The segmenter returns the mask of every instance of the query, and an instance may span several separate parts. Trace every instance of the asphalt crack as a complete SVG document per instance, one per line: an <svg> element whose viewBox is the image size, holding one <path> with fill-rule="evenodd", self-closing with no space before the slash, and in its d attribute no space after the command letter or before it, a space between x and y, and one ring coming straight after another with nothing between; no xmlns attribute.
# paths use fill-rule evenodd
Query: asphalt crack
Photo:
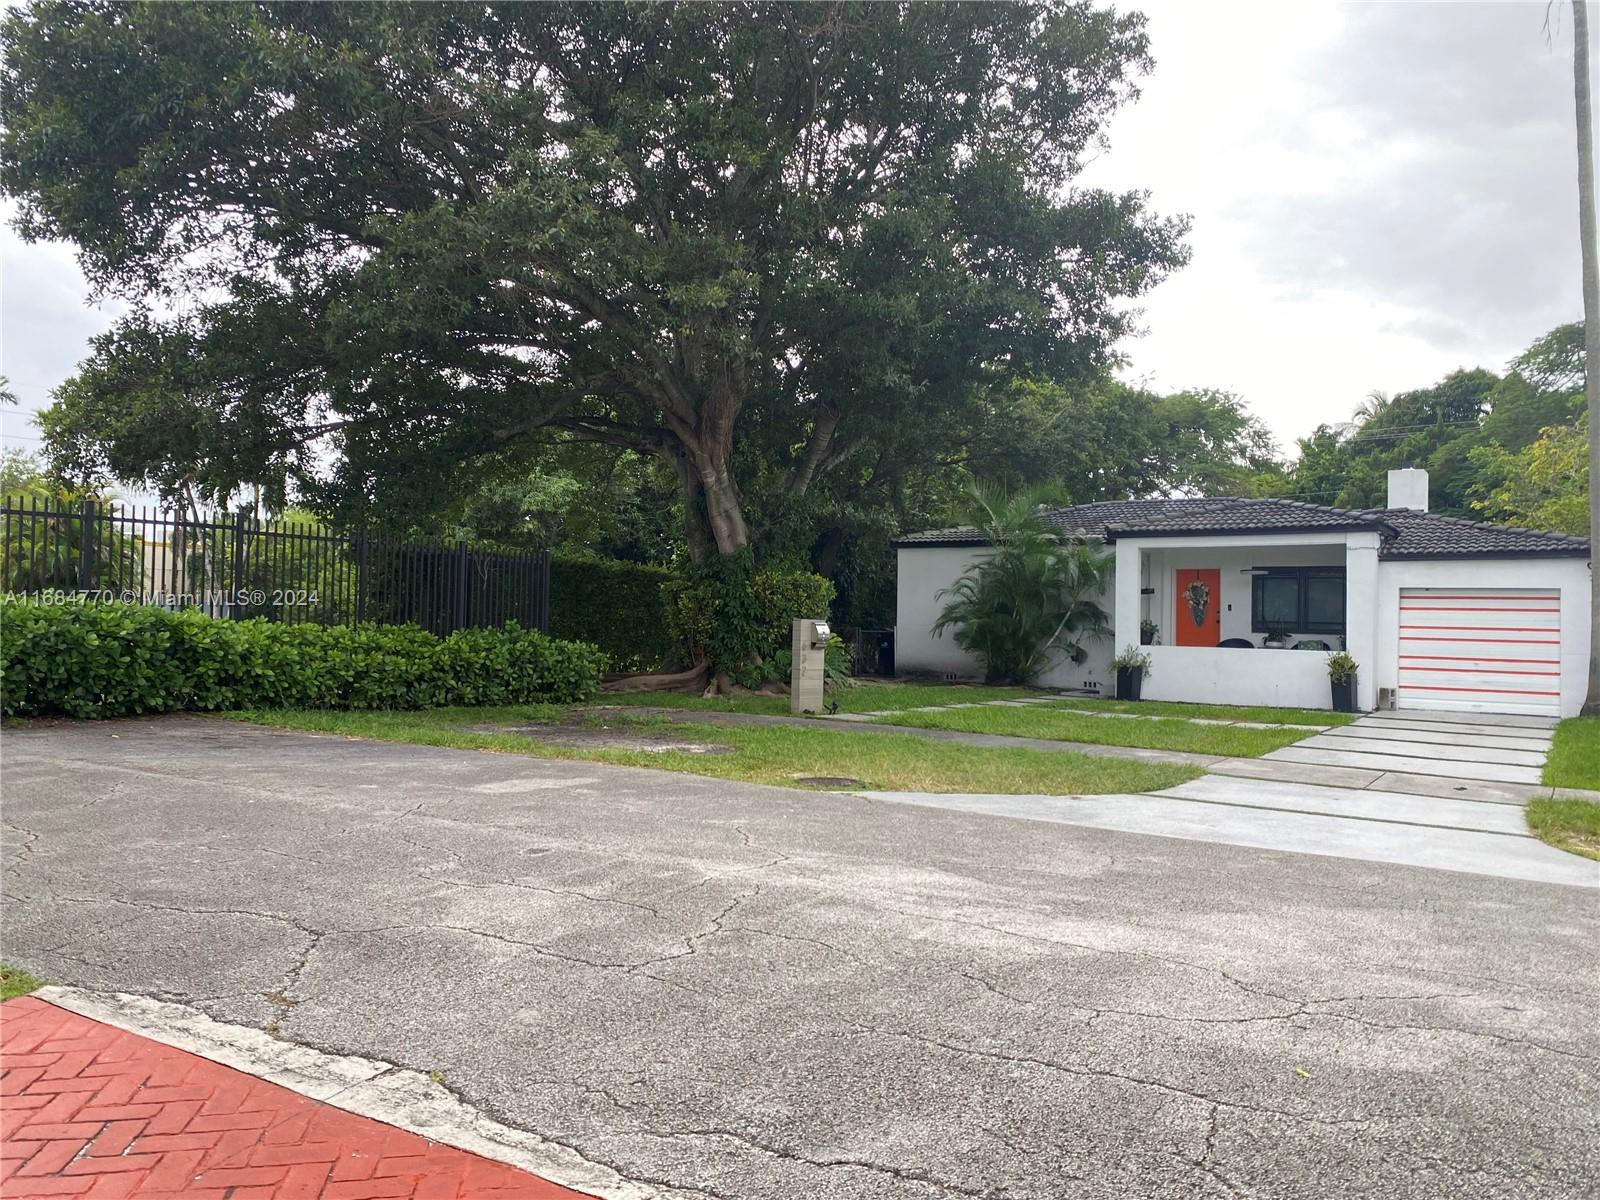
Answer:
<svg viewBox="0 0 1600 1200"><path fill-rule="evenodd" d="M851 1022L851 1027L864 1034L899 1038L939 1048L952 1053L1016 1065L1036 1067L1078 1077L1108 1079L1161 1092L1185 1100L1242 1111L1265 1114L1308 1123L1338 1127L1364 1126L1370 1123L1367 1118L1330 1118L1220 1098L1153 1078L1030 1055L1010 1053L951 1042L909 1030L888 1029Z"/></svg>
<svg viewBox="0 0 1600 1200"><path fill-rule="evenodd" d="M948 1194L990 1200L1000 1200L1014 1194L1009 1188L974 1188L916 1168L896 1166L864 1159L844 1158L814 1158L787 1147L769 1144L736 1130L715 1127L657 1130L640 1129L633 1131L634 1135L655 1139L673 1139L677 1138L730 1140L757 1152L786 1161L826 1170L841 1169L854 1169L887 1176L901 1182L915 1183L938 1189Z"/></svg>

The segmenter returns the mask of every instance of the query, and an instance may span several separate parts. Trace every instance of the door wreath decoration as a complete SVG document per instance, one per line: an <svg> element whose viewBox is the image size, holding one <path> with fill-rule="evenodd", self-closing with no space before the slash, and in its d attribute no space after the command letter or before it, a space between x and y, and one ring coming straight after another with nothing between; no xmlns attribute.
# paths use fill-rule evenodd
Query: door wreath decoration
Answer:
<svg viewBox="0 0 1600 1200"><path fill-rule="evenodd" d="M1196 627L1203 627L1211 598L1210 588L1202 581L1195 579L1184 590L1184 597Z"/></svg>

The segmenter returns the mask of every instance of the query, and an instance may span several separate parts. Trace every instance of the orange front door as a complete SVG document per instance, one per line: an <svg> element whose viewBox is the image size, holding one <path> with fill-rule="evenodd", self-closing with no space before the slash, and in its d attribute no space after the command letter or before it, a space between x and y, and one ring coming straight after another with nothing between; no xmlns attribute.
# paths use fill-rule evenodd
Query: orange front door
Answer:
<svg viewBox="0 0 1600 1200"><path fill-rule="evenodd" d="M1180 569L1175 572L1176 598L1175 627L1175 645L1198 646L1215 647L1220 639L1220 568Z"/></svg>

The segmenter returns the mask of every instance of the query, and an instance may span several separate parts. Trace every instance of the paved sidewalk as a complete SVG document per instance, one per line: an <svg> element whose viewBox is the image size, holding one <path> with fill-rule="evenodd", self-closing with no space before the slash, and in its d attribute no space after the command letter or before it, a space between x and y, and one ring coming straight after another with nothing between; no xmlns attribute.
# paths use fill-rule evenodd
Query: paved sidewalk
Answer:
<svg viewBox="0 0 1600 1200"><path fill-rule="evenodd" d="M577 1200L583 1195L507 1166L314 1100L179 1049L67 1011L31 996L0 1005L0 1197L74 1196L150 1200L353 1200L404 1196L418 1200Z"/></svg>
<svg viewBox="0 0 1600 1200"><path fill-rule="evenodd" d="M1145 795L1053 796L862 792L872 798L899 803L1302 854L1408 866L1587 888L1600 888L1600 863L1555 849L1532 837L1516 804L1210 775L1176 787Z"/></svg>

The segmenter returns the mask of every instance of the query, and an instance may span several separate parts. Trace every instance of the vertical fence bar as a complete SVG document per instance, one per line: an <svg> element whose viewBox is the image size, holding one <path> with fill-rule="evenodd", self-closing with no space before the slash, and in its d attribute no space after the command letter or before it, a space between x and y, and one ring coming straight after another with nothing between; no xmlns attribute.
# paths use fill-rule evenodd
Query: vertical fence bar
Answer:
<svg viewBox="0 0 1600 1200"><path fill-rule="evenodd" d="M364 526L358 535L355 586L356 591L355 604L356 617L358 624L366 621L366 610L368 579L369 535Z"/></svg>
<svg viewBox="0 0 1600 1200"><path fill-rule="evenodd" d="M79 550L76 575L77 592L85 594L92 590L94 561L93 548L93 526L95 506L92 500L86 499L82 502L79 523Z"/></svg>
<svg viewBox="0 0 1600 1200"><path fill-rule="evenodd" d="M548 551L540 551L536 571L537 588L536 593L536 607L538 627L541 632L548 633L550 629L551 618L550 607L551 559Z"/></svg>
<svg viewBox="0 0 1600 1200"><path fill-rule="evenodd" d="M230 599L230 615L235 619L243 619L243 614L240 601L244 590L243 586L245 566L244 541L246 515L242 513L236 514L233 524L233 543L231 560Z"/></svg>

